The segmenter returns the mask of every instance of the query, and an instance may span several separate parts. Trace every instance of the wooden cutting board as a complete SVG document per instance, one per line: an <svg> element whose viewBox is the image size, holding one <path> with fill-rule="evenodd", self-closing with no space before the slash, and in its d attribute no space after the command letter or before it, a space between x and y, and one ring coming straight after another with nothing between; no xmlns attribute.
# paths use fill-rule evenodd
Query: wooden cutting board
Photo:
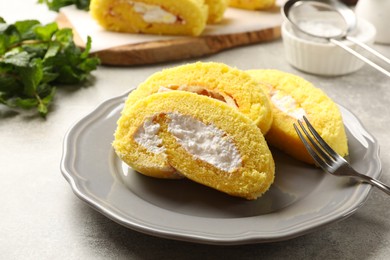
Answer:
<svg viewBox="0 0 390 260"><path fill-rule="evenodd" d="M114 47L93 53L99 57L104 65L126 66L150 64L201 57L217 53L234 47L270 41L280 38L280 25L276 27L242 33L237 33L221 35L208 35L204 36L183 38L177 39L140 43ZM85 44L74 29L71 23L64 14L60 13L56 20L60 28L72 28L74 33L74 41L79 47L83 48Z"/></svg>

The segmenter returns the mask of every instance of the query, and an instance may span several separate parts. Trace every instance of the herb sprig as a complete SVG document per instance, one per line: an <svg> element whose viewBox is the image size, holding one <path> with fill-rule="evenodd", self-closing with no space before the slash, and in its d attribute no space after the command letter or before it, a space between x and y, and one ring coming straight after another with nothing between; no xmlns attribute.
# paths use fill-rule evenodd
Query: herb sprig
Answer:
<svg viewBox="0 0 390 260"><path fill-rule="evenodd" d="M48 114L48 107L53 100L56 88L54 85L75 84L85 81L90 76L90 72L96 69L100 59L94 57L90 57L89 53L91 46L91 38L88 37L85 49L83 50L76 46L73 40L73 34L71 28L59 29L56 22L43 25L37 20L27 20L15 22L14 24L6 24L3 18L0 17L0 103L13 108L31 109L36 108L40 115L44 117Z"/></svg>
<svg viewBox="0 0 390 260"><path fill-rule="evenodd" d="M43 3L47 5L49 9L54 11L58 12L61 7L63 7L71 5L75 5L78 9L83 10L89 10L89 8L90 0L38 0L38 3Z"/></svg>

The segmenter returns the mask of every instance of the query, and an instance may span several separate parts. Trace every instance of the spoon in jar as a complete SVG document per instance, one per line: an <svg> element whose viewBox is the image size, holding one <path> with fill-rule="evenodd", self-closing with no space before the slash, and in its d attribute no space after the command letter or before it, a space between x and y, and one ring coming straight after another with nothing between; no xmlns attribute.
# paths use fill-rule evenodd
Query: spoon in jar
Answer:
<svg viewBox="0 0 390 260"><path fill-rule="evenodd" d="M390 64L390 60L372 48L353 37L349 36L350 33L354 31L357 25L357 20L353 10L338 1L332 0L289 0L283 5L282 12L284 16L296 29L305 34L313 37L326 39L330 42L342 48L379 71L390 77L390 72L364 56L342 42L346 40L354 43L388 64Z"/></svg>

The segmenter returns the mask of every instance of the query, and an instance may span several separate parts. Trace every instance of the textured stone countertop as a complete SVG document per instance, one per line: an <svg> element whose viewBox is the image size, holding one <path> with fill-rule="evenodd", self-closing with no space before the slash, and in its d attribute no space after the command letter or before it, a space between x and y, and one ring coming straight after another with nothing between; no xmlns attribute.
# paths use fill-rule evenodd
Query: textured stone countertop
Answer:
<svg viewBox="0 0 390 260"><path fill-rule="evenodd" d="M289 240L271 243L229 246L206 245L165 239L144 234L125 228L97 212L75 196L59 170L64 136L73 123L91 111L104 100L121 94L138 84L151 74L164 68L194 61L189 60L180 62L126 68L106 67L102 66L92 74L95 78L92 85L78 89L72 87L58 91L52 110L46 120L16 113L0 107L0 174L1 178L0 201L0 254L2 259L209 259L390 259L390 197L376 189L372 189L365 203L351 216L341 221L325 226L314 232ZM380 145L382 166L381 180L390 184L390 79L367 66L353 74L337 77L322 77L305 74L291 67L284 59L282 41L278 40L270 43L241 47L197 60L222 62L241 69L274 68L302 76L323 90L332 98L355 114L368 131L376 138ZM0 15L8 20L30 18L38 12L44 21L48 21L56 15L41 6L36 6L36 0L23 0L24 3L0 0ZM379 45L375 48L390 57L390 46Z"/></svg>

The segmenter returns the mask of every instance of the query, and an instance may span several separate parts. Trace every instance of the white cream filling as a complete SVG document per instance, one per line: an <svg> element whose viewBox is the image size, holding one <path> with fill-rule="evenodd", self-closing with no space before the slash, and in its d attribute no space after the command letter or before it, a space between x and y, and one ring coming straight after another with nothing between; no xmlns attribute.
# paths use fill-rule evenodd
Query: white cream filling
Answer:
<svg viewBox="0 0 390 260"><path fill-rule="evenodd" d="M212 125L207 125L200 121L190 116L182 115L178 113L169 113L168 115L170 119L168 126L168 131L175 137L178 142L185 150L196 158L206 162L221 170L229 172L233 171L241 166L242 160L237 148L231 138L227 137L225 132L224 132Z"/></svg>
<svg viewBox="0 0 390 260"><path fill-rule="evenodd" d="M158 5L146 4L141 2L133 1L128 0L128 3L134 7L134 11L142 15L144 21L148 23L160 23L173 24L177 22L183 23L183 21L178 19L180 18L179 17L173 14L168 12L159 6Z"/></svg>
<svg viewBox="0 0 390 260"><path fill-rule="evenodd" d="M278 109L292 117L296 119L302 119L306 114L305 110L302 108L297 106L297 104L295 100L292 96L286 95L284 95L278 90L270 92L271 97L271 101Z"/></svg>
<svg viewBox="0 0 390 260"><path fill-rule="evenodd" d="M162 140L159 138L157 134L160 129L160 125L157 123L153 122L153 117L150 117L144 121L143 125L138 128L133 137L136 142L140 145L145 148L149 151L153 153L159 154L165 152L165 147L162 146Z"/></svg>
<svg viewBox="0 0 390 260"><path fill-rule="evenodd" d="M231 172L240 167L242 163L242 160L238 150L231 138L227 137L225 132L222 131L212 125L207 125L196 119L190 116L184 115L177 113L169 113L168 116L169 117L168 130L175 138L180 145L190 154L196 158L206 162L221 170L228 172ZM165 147L162 146L162 141L158 136L158 132L160 129L160 125L153 122L153 116L144 121L143 125L139 127L134 135L134 139L137 143L151 152L156 154L165 153Z"/></svg>

